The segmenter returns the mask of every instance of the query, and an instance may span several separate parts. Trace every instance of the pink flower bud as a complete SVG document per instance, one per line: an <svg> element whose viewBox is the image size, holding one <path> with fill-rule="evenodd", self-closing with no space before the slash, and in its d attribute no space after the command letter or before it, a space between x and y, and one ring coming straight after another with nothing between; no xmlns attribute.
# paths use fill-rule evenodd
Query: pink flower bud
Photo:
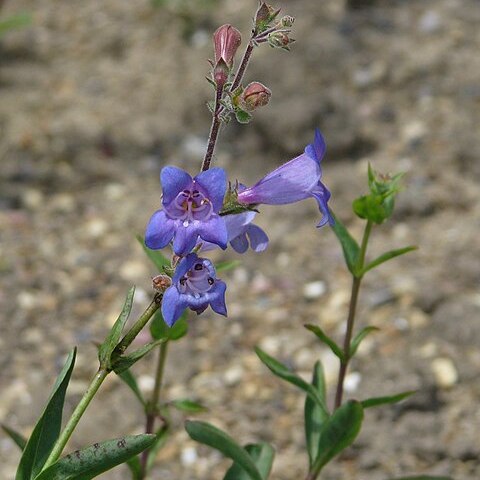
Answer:
<svg viewBox="0 0 480 480"><path fill-rule="evenodd" d="M215 52L215 65L222 59L229 68L231 68L233 64L233 60L236 52L241 43L241 33L231 25L227 24L217 29L213 36Z"/></svg>
<svg viewBox="0 0 480 480"><path fill-rule="evenodd" d="M223 58L220 58L216 64L213 71L213 77L214 81L218 88L219 87L223 87L227 81L228 79L229 73L229 69Z"/></svg>
<svg viewBox="0 0 480 480"><path fill-rule="evenodd" d="M242 108L247 111L253 111L259 107L267 105L269 101L271 96L271 92L269 89L259 82L251 82L245 89L242 93L239 99L239 102Z"/></svg>
<svg viewBox="0 0 480 480"><path fill-rule="evenodd" d="M278 31L271 33L268 37L268 42L272 47L281 48L288 50L288 45L294 42L294 40L289 37L287 33L279 31Z"/></svg>

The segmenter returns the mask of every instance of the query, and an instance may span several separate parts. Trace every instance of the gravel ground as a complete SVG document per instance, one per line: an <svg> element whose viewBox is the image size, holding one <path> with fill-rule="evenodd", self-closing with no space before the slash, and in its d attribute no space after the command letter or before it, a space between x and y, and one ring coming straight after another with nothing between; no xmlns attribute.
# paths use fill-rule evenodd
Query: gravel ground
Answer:
<svg viewBox="0 0 480 480"><path fill-rule="evenodd" d="M272 100L249 127L230 125L222 135L215 162L228 169L230 178L249 182L301 151L319 125L328 143L323 176L332 193L332 208L360 236L362 226L349 212L352 199L364 192L368 161L381 171L406 171L406 180L392 224L376 229L370 251L372 256L388 249L416 243L421 249L385 265L366 278L359 308L358 325L374 324L382 330L363 345L347 379L348 396L359 398L417 388L419 393L399 406L368 410L364 429L352 448L324 471L323 480L384 480L390 476L423 473L450 475L457 480L480 479L479 443L480 297L479 191L480 7L477 0L369 1L301 0L279 3L295 18L295 44L290 54L263 48L256 52L248 80L261 80L273 90ZM194 172L200 163L210 125L205 103L212 91L202 77L207 73L211 34L220 23L232 22L247 33L255 1L168 2L166 7L153 8L150 2L120 0L70 2L17 0L4 3L0 16L24 9L33 14L33 26L4 36L0 42L0 390L0 419L28 434L47 397L49 387L71 345L79 345L79 357L66 404L72 409L96 369L94 342L101 339L118 314L125 292L133 282L137 287L135 310L138 314L149 301L152 270L135 239L159 204L158 172L164 164L176 164ZM241 442L264 440L274 443L277 453L272 479L289 480L305 476L302 395L269 374L252 351L257 343L307 377L316 359L322 358L332 394L337 367L334 359L301 324L316 321L330 334L341 339L350 285L333 232L313 228L319 216L313 200L282 208L264 207L258 221L272 239L267 253L241 256L242 265L224 276L228 283L228 320L208 313L192 320L188 337L170 348L164 398L194 397L211 409L198 417L221 426ZM133 396L116 378L110 378L72 440L71 449L117 435L140 432L144 421ZM228 463L217 454L188 440L180 416L174 419L176 433L160 453L152 480L220 479ZM0 438L0 474L12 479L19 456L11 441ZM152 388L153 355L136 368L145 392ZM127 478L121 467L100 477L113 480ZM215 255L215 259L240 258L230 251Z"/></svg>

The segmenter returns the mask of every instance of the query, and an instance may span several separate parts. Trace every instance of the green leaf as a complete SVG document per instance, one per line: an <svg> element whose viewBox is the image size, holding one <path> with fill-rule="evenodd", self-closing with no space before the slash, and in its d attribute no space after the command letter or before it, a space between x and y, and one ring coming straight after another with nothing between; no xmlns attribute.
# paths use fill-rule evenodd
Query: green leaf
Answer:
<svg viewBox="0 0 480 480"><path fill-rule="evenodd" d="M32 18L30 14L26 13L20 13L18 14L12 15L3 20L0 21L0 37L6 33L11 30L20 28L25 27L31 24Z"/></svg>
<svg viewBox="0 0 480 480"><path fill-rule="evenodd" d="M453 478L451 477L439 476L421 475L419 476L398 477L393 479L388 479L391 480L453 480Z"/></svg>
<svg viewBox="0 0 480 480"><path fill-rule="evenodd" d="M164 445L167 439L169 431L167 425L163 425L156 433L156 437L155 441L149 449L146 467L147 472L153 467L154 463L159 451Z"/></svg>
<svg viewBox="0 0 480 480"><path fill-rule="evenodd" d="M26 446L27 440L24 436L12 428L2 423L1 426L2 430L7 434L20 449L20 450L24 450L25 446Z"/></svg>
<svg viewBox="0 0 480 480"><path fill-rule="evenodd" d="M149 248L145 245L143 237L141 235L137 235L136 238L142 247L147 256L152 262L156 267L160 274L164 272L164 267L170 267L170 261L162 254L160 250L153 250Z"/></svg>
<svg viewBox="0 0 480 480"><path fill-rule="evenodd" d="M62 370L58 376L47 405L40 418L37 422L30 437L27 442L23 451L15 478L17 480L27 480L34 479L36 475L40 472L48 457L60 433L61 427L63 409L67 387L73 370L76 356L76 347L69 354Z"/></svg>
<svg viewBox="0 0 480 480"><path fill-rule="evenodd" d="M36 480L89 480L114 467L125 462L132 457L150 447L156 439L155 435L143 434L141 435L127 436L120 438L97 443L84 449L72 453L63 457L45 470L34 479Z"/></svg>
<svg viewBox="0 0 480 480"><path fill-rule="evenodd" d="M142 469L140 457L137 455L135 455L125 462L131 473L131 480L142 480Z"/></svg>
<svg viewBox="0 0 480 480"><path fill-rule="evenodd" d="M122 380L132 391L143 406L145 406L146 402L140 390L136 380L132 372L128 368L117 375L122 379Z"/></svg>
<svg viewBox="0 0 480 480"><path fill-rule="evenodd" d="M243 263L239 260L231 260L233 261L228 261L220 262L215 265L216 272L219 273L219 272L231 270L235 268Z"/></svg>
<svg viewBox="0 0 480 480"><path fill-rule="evenodd" d="M334 220L334 224L330 226L333 230L342 247L343 252L346 263L348 268L351 273L355 275L355 271L359 256L360 248L356 240L352 237L347 229L337 217L332 213Z"/></svg>
<svg viewBox="0 0 480 480"><path fill-rule="evenodd" d="M317 404L325 415L329 415L325 402L315 387L306 382L290 370L284 365L269 355L258 347L255 347L255 352L262 362L277 376L298 387L307 393Z"/></svg>
<svg viewBox="0 0 480 480"><path fill-rule="evenodd" d="M252 115L249 113L245 111L240 109L236 109L235 111L235 115L238 122L242 124L248 124L252 119Z"/></svg>
<svg viewBox="0 0 480 480"><path fill-rule="evenodd" d="M189 399L178 399L180 400L175 400L170 403L172 406L181 411L190 413L194 413L205 412L209 409L197 402L193 401Z"/></svg>
<svg viewBox="0 0 480 480"><path fill-rule="evenodd" d="M391 259L407 253L418 249L418 246L409 246L403 248L389 251L381 255L371 262L366 265L363 269L361 273L363 275L368 271L374 268Z"/></svg>
<svg viewBox="0 0 480 480"><path fill-rule="evenodd" d="M247 444L244 448L251 457L259 472L263 480L267 480L270 473L273 462L275 452L272 446L267 443L264 442L256 444ZM233 464L226 473L223 480L250 480L250 476L246 472L236 461Z"/></svg>
<svg viewBox="0 0 480 480"><path fill-rule="evenodd" d="M360 402L350 400L334 411L321 430L318 447L318 455L311 470L320 472L321 468L342 451L353 443L360 430L363 418L363 408Z"/></svg>
<svg viewBox="0 0 480 480"><path fill-rule="evenodd" d="M306 443L309 456L309 464L311 467L318 454L318 447L321 429L329 417L325 413L310 396L306 396L304 409L305 427ZM326 403L326 385L323 367L320 361L317 361L314 366L312 382L313 387L317 390L324 403Z"/></svg>
<svg viewBox="0 0 480 480"><path fill-rule="evenodd" d="M356 353L360 344L367 335L373 332L381 330L379 328L372 326L368 326L363 328L362 328L353 339L350 345L350 350L349 357L352 358Z"/></svg>
<svg viewBox="0 0 480 480"><path fill-rule="evenodd" d="M111 356L114 350L121 338L122 332L131 312L135 290L134 286L130 288L130 289L127 295L121 312L105 340L99 347L98 355L101 366L109 369L111 366Z"/></svg>
<svg viewBox="0 0 480 480"><path fill-rule="evenodd" d="M231 459L242 468L251 480L264 480L257 468L252 458L246 450L239 445L227 434L209 423L196 421L187 421L185 425L186 431L192 439L198 442L209 446L221 452L222 454Z"/></svg>
<svg viewBox="0 0 480 480"><path fill-rule="evenodd" d="M187 334L188 330L188 324L187 320L188 316L188 312L186 309L172 327L168 327L164 320L160 309L155 312L155 313L150 323L150 331L153 338L157 340L164 339L173 341L178 340Z"/></svg>
<svg viewBox="0 0 480 480"><path fill-rule="evenodd" d="M378 397L374 397L361 401L361 403L364 409L387 404L397 403L410 396L417 392L415 391L407 391L396 395L390 396Z"/></svg>
<svg viewBox="0 0 480 480"><path fill-rule="evenodd" d="M157 346L168 341L165 339L161 339L149 343L129 354L121 356L115 359L112 364L112 368L114 372L118 375L127 370L133 365L147 354L153 349Z"/></svg>
<svg viewBox="0 0 480 480"><path fill-rule="evenodd" d="M340 346L337 345L335 341L325 334L321 328L315 325L311 324L305 324L304 327L312 332L324 343L328 346L331 350L340 360L343 364L345 361L345 356L343 351Z"/></svg>

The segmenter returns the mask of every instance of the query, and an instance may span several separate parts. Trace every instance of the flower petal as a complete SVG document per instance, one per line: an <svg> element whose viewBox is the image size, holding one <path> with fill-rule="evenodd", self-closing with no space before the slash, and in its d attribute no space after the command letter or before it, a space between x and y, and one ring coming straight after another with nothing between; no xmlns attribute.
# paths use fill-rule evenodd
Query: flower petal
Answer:
<svg viewBox="0 0 480 480"><path fill-rule="evenodd" d="M181 315L187 306L188 306L183 297L185 297L180 294L175 286L170 286L165 292L163 296L161 309L163 318L168 326L171 328Z"/></svg>
<svg viewBox="0 0 480 480"><path fill-rule="evenodd" d="M309 156L313 158L320 164L321 161L326 151L326 144L323 137L320 132L318 128L315 129L314 140L313 144L309 144L305 149L305 153Z"/></svg>
<svg viewBox="0 0 480 480"><path fill-rule="evenodd" d="M178 255L184 255L190 252L194 247L197 241L198 237L198 228L191 222L185 227L181 221L179 221L176 226L173 247L174 252Z"/></svg>
<svg viewBox="0 0 480 480"><path fill-rule="evenodd" d="M227 242L228 238L227 229L225 223L224 218L212 213L211 217L208 221L199 223L198 228L198 233L201 239L215 244L219 246L223 249L227 249Z"/></svg>
<svg viewBox="0 0 480 480"><path fill-rule="evenodd" d="M334 225L334 220L331 214L327 203L331 195L329 191L322 182L319 181L317 186L315 188L311 193L317 202L320 210L322 214L322 218L317 226L317 228L321 227L328 223L330 225Z"/></svg>
<svg viewBox="0 0 480 480"><path fill-rule="evenodd" d="M228 236L228 242L245 232L246 226L253 221L254 217L256 216L256 212L248 211L238 214L227 215L223 217L227 228Z"/></svg>
<svg viewBox="0 0 480 480"><path fill-rule="evenodd" d="M194 179L205 191L207 198L212 202L214 211L217 214L223 206L223 202L227 187L227 179L225 170L218 167L214 167L197 175Z"/></svg>
<svg viewBox="0 0 480 480"><path fill-rule="evenodd" d="M210 300L210 304L213 311L221 315L227 316L227 310L225 300L225 296L226 286L225 282L222 281L218 279L212 289L207 293L211 296Z"/></svg>
<svg viewBox="0 0 480 480"><path fill-rule="evenodd" d="M269 239L266 233L261 228L256 225L251 224L247 228L247 234L249 238L251 248L256 252L260 252L265 250L268 245Z"/></svg>
<svg viewBox="0 0 480 480"><path fill-rule="evenodd" d="M241 254L245 253L248 249L249 245L247 237L245 233L242 233L230 241L230 243L232 247L236 252Z"/></svg>
<svg viewBox="0 0 480 480"><path fill-rule="evenodd" d="M163 210L157 210L150 219L145 231L145 245L151 249L160 249L165 247L172 239L174 235L174 221L168 218Z"/></svg>
<svg viewBox="0 0 480 480"><path fill-rule="evenodd" d="M174 284L178 283L183 276L189 271L198 260L198 256L194 253L189 253L187 256L181 259L176 268L172 281Z"/></svg>
<svg viewBox="0 0 480 480"><path fill-rule="evenodd" d="M179 168L172 166L166 166L161 171L160 177L161 181L163 197L163 205L169 205L182 190L188 189L192 186L193 180L191 176L185 171Z"/></svg>

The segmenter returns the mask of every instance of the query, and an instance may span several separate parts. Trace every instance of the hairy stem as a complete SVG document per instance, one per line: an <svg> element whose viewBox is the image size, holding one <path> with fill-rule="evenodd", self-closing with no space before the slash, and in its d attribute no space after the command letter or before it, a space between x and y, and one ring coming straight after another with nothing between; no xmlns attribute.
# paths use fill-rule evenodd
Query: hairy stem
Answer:
<svg viewBox="0 0 480 480"><path fill-rule="evenodd" d="M159 350L157 365L156 369L154 389L150 400L145 407L146 419L145 433L148 434L154 433L155 429L155 420L158 414L160 394L168 349L168 341L161 344ZM141 479L146 478L147 472L147 466L149 450L145 450L142 454L141 461Z"/></svg>
<svg viewBox="0 0 480 480"><path fill-rule="evenodd" d="M245 51L240 64L233 82L230 88L230 92L233 92L240 84L242 80L250 60L254 47L253 40L253 35Z"/></svg>
<svg viewBox="0 0 480 480"><path fill-rule="evenodd" d="M220 128L221 121L220 120L220 115L223 108L222 107L221 101L223 93L223 85L217 87L215 101L214 110L212 118L212 122L210 131L206 153L202 164L201 171L205 171L209 169L211 161L214 151Z"/></svg>
<svg viewBox="0 0 480 480"><path fill-rule="evenodd" d="M344 339L343 349L344 355L344 360L340 363L334 407L336 409L340 407L342 402L344 386L344 382L350 359L350 346L353 333L358 297L363 274L353 276L351 293L348 316L347 319L347 327ZM356 267L359 272L363 269L364 265L366 252L371 231L373 225L371 221L368 221L365 228L360 249L358 261Z"/></svg>

